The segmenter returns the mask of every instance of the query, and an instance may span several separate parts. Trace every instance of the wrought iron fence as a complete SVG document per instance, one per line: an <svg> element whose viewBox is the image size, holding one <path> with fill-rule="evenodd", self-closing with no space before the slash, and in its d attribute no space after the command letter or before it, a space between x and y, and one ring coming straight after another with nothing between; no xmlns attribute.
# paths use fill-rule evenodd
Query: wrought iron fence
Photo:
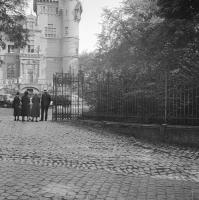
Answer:
<svg viewBox="0 0 199 200"><path fill-rule="evenodd" d="M199 86L195 85L176 85L172 82L164 81L158 83L135 85L132 80L113 73L105 73L84 75L82 71L77 74L68 73L64 74L55 74L53 80L53 120L78 119L80 118L87 119L120 121L140 123L149 123L164 124L162 123L185 125L199 125Z"/></svg>
<svg viewBox="0 0 199 200"><path fill-rule="evenodd" d="M104 120L121 121L141 123L156 123L161 124L163 123L189 125L199 125L199 86L176 86L172 84L165 85L163 84L152 84L145 86L136 86L132 84L132 80L117 76L111 73L105 73L101 74L89 75L84 81L83 97L84 101L87 105L87 110L83 109L82 117L89 119Z"/></svg>
<svg viewBox="0 0 199 200"><path fill-rule="evenodd" d="M199 125L199 86L195 86L191 85L193 86L180 86L176 87L168 88L167 110L167 119L168 123L173 124L192 125Z"/></svg>
<svg viewBox="0 0 199 200"><path fill-rule="evenodd" d="M77 74L71 73L56 73L53 77L53 101L52 114L53 120L57 121L59 120L76 119L82 116L82 112L83 106L82 108L83 103L82 94L83 87L81 74L75 75Z"/></svg>

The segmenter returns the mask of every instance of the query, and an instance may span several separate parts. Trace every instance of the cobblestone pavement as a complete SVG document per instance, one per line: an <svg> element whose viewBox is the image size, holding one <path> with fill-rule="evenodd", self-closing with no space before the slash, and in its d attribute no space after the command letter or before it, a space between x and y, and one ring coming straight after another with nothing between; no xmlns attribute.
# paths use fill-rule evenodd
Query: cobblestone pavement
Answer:
<svg viewBox="0 0 199 200"><path fill-rule="evenodd" d="M12 116L12 110L6 109L0 109L0 199L83 199L93 200L98 199L115 199L150 200L179 199L195 200L199 199L199 151L195 149L161 145L154 145L135 140L133 137L116 134L81 126L73 123L37 122L14 122Z"/></svg>

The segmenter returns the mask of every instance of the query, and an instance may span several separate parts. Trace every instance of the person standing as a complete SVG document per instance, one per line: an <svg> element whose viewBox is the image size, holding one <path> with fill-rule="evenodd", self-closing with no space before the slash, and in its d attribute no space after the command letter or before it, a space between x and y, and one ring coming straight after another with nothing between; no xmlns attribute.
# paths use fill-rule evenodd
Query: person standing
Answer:
<svg viewBox="0 0 199 200"><path fill-rule="evenodd" d="M14 114L14 121L17 121L15 120L19 121L19 119L21 108L21 101L19 96L19 92L17 92L15 97L14 98L13 102Z"/></svg>
<svg viewBox="0 0 199 200"><path fill-rule="evenodd" d="M31 115L32 105L31 96L29 92L28 93L29 102L28 107L28 121L32 120L31 119Z"/></svg>
<svg viewBox="0 0 199 200"><path fill-rule="evenodd" d="M40 99L37 93L35 93L32 99L32 107L31 112L32 120L33 122L35 117L36 118L36 122L38 122L38 117L40 117Z"/></svg>
<svg viewBox="0 0 199 200"><path fill-rule="evenodd" d="M30 110L29 112L30 106L30 99L28 95L28 91L25 91L23 96L22 97L22 101L21 99L22 105L22 120L23 122L26 115L27 118L27 122L29 119L29 114Z"/></svg>
<svg viewBox="0 0 199 200"><path fill-rule="evenodd" d="M47 121L48 115L48 109L51 101L51 97L47 92L47 90L44 90L44 93L42 94L41 101L41 120L39 121L43 121L44 115L44 111L45 113L45 121Z"/></svg>

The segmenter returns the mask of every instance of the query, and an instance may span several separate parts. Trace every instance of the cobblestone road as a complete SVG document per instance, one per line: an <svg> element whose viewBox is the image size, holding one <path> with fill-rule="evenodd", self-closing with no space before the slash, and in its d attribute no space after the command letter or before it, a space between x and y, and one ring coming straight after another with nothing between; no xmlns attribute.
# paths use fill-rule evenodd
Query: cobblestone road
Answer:
<svg viewBox="0 0 199 200"><path fill-rule="evenodd" d="M199 151L192 149L161 145L154 145L137 141L132 137L115 134L86 127L71 123L39 122L14 122L12 116L12 110L6 109L0 109L0 199L82 199L93 200L97 199L146 200L182 199L195 200L199 199Z"/></svg>

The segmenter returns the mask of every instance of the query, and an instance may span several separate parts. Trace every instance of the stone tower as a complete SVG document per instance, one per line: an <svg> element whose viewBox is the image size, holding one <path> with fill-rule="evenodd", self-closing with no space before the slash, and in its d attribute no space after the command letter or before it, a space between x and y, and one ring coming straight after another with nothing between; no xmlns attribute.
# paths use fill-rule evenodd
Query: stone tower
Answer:
<svg viewBox="0 0 199 200"><path fill-rule="evenodd" d="M70 69L76 73L78 70L78 62L79 40L79 23L81 18L82 8L81 2L78 0L34 0L33 4L34 4L33 8L37 16L37 26L39 27L40 35L40 52L41 56L40 63L40 81L45 80L52 80L53 74L57 72L68 72Z"/></svg>
<svg viewBox="0 0 199 200"><path fill-rule="evenodd" d="M78 62L79 42L79 23L81 18L82 8L81 4L79 0L60 0L59 3L59 11L61 11L62 15L62 66L63 72L67 72L70 69L77 71L78 69Z"/></svg>

